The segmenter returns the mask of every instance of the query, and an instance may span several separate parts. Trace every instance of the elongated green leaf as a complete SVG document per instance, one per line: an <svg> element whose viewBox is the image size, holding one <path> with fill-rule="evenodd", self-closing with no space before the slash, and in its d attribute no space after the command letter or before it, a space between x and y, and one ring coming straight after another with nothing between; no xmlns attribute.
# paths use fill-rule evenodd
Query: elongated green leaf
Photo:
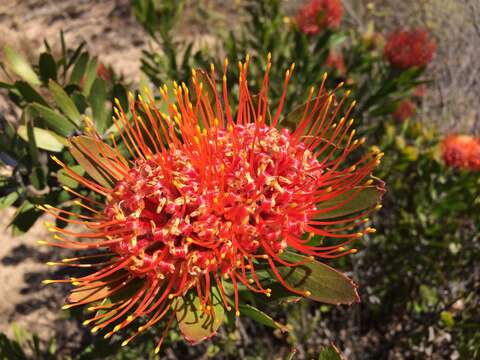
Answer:
<svg viewBox="0 0 480 360"><path fill-rule="evenodd" d="M97 61L95 58L91 58L88 63L85 74L83 86L83 91L84 95L88 97L90 93L93 84L97 76L97 70L98 66Z"/></svg>
<svg viewBox="0 0 480 360"><path fill-rule="evenodd" d="M26 59L19 54L12 48L8 46L4 46L4 52L6 61L10 69L19 76L26 81L35 86L37 86L41 83L37 75L32 68Z"/></svg>
<svg viewBox="0 0 480 360"><path fill-rule="evenodd" d="M16 88L27 102L36 102L43 105L48 106L48 104L43 98L29 83L22 81L17 81L16 80L15 85Z"/></svg>
<svg viewBox="0 0 480 360"><path fill-rule="evenodd" d="M57 105L64 114L74 123L78 125L81 119L81 116L75 104L68 94L64 90L61 86L51 79L48 84L50 90Z"/></svg>
<svg viewBox="0 0 480 360"><path fill-rule="evenodd" d="M76 61L72 71L70 79L70 83L75 84L79 84L81 80L84 76L86 68L89 58L89 56L87 52L83 52L78 58Z"/></svg>
<svg viewBox="0 0 480 360"><path fill-rule="evenodd" d="M4 209L10 206L18 199L19 195L17 192L12 192L7 195L1 198L0 199L0 209Z"/></svg>
<svg viewBox="0 0 480 360"><path fill-rule="evenodd" d="M319 355L319 360L342 360L342 358L339 353L337 349L333 344L322 349Z"/></svg>
<svg viewBox="0 0 480 360"><path fill-rule="evenodd" d="M38 167L40 165L39 160L39 151L36 143L36 139L34 135L34 130L33 121L26 121L26 134L28 146L30 154L34 167ZM23 116L27 117L27 113L25 112L24 112ZM29 175L32 176L32 174L35 179L35 175L33 173Z"/></svg>
<svg viewBox="0 0 480 360"><path fill-rule="evenodd" d="M360 301L357 291L357 287L353 281L346 276L334 269L320 262L308 258L302 255L288 251L285 251L280 258L293 263L298 262L304 262L304 264L292 267L278 266L278 270L285 281L288 285L296 289L304 291L308 291L311 293L307 297L314 300L326 303L335 304L351 304L356 301Z"/></svg>
<svg viewBox="0 0 480 360"><path fill-rule="evenodd" d="M46 84L48 84L48 81L51 79L55 81L57 80L57 69L55 61L52 55L48 53L43 53L40 55L39 62L39 70L42 81Z"/></svg>
<svg viewBox="0 0 480 360"><path fill-rule="evenodd" d="M224 317L224 310L220 295L216 287L212 287L212 301L210 313L205 312L200 309L201 303L195 291L188 292L183 298L179 298L178 300L176 316L180 330L185 339L186 340L191 343L197 343L202 341L215 335L217 330L223 321Z"/></svg>
<svg viewBox="0 0 480 360"><path fill-rule="evenodd" d="M57 177L59 182L71 188L75 188L78 187L79 183L70 176L66 170L62 168L57 173ZM72 166L69 166L70 169L80 175L83 175L85 171L84 170L80 165L76 165Z"/></svg>
<svg viewBox="0 0 480 360"><path fill-rule="evenodd" d="M60 135L67 136L71 134L75 128L75 125L62 115L51 109L43 105L36 103L34 103L29 106L29 108L34 110L42 120L43 124Z"/></svg>
<svg viewBox="0 0 480 360"><path fill-rule="evenodd" d="M320 210L324 209L326 211L315 215L314 218L320 220L337 218L366 210L373 207L380 202L382 196L385 191L384 186L381 182L379 186L369 186L359 190L354 189L346 192L331 199L317 204L317 209Z"/></svg>
<svg viewBox="0 0 480 360"><path fill-rule="evenodd" d="M97 129L99 133L103 133L106 127L106 122L107 112L105 107L106 103L107 94L106 87L106 82L102 79L98 78L94 81L89 98L92 109L92 113Z"/></svg>
<svg viewBox="0 0 480 360"><path fill-rule="evenodd" d="M241 314L247 316L251 318L257 322L263 325L274 328L279 329L283 332L288 331L288 328L284 325L276 321L268 315L263 312L257 308L247 304L243 305L239 305L239 310Z"/></svg>
<svg viewBox="0 0 480 360"><path fill-rule="evenodd" d="M48 130L39 128L33 128L33 132L35 139L37 147L41 149L50 151L55 152L60 152L66 144L64 139L58 135ZM28 138L27 127L24 125L20 125L18 128L18 135L23 139L28 142Z"/></svg>
<svg viewBox="0 0 480 360"><path fill-rule="evenodd" d="M35 208L34 205L27 201L24 201L21 205L16 212L12 221L9 226L11 227L13 236L18 236L23 234L28 231L35 222L42 214L43 212Z"/></svg>

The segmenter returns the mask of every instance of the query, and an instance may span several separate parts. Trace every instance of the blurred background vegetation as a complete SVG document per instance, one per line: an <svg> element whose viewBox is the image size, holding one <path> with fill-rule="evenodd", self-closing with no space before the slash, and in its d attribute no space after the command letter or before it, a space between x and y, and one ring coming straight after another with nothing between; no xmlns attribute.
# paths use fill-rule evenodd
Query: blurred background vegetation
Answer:
<svg viewBox="0 0 480 360"><path fill-rule="evenodd" d="M163 349L164 358L299 359L318 358L322 348L334 342L345 358L360 359L447 358L480 359L480 264L480 171L474 166L448 166L442 157L442 140L452 132L479 136L479 109L476 103L480 93L476 52L480 45L480 5L476 0L372 1L342 0L343 13L340 26L327 26L306 35L297 12L307 2L274 0L202 1L146 0L97 2L65 2L56 9L53 1L27 0L19 14L14 1L0 9L0 22L22 29L18 22L49 18L44 32L36 28L38 38L46 37L43 44L28 41L8 42L3 48L0 85L3 96L0 112L0 209L15 208L9 223L10 235L2 237L2 242L15 242L15 236L27 233L41 215L35 204L55 204L73 212L81 211L63 188L64 184L88 195L49 158L54 154L68 164L76 164L65 148L64 137L84 130L83 116L90 116L105 137L118 135L111 125L112 99L125 103L127 90L158 86L173 80L189 82L192 67L206 67L213 62L220 69L226 55L234 65L248 53L253 57L250 70L251 86L258 90L268 51L273 55L271 102L279 101L283 73L294 60L297 69L287 93L286 113L303 103L311 85L318 85L325 71L329 73L327 84L331 89L341 84L359 102L353 113L359 133L386 155L377 175L388 183L383 208L369 220L378 230L357 243L359 253L330 263L353 277L360 286L361 303L345 308L303 301L293 304L263 304L274 319L288 326L288 333L256 323L247 318L229 322L214 339L191 348L173 331ZM127 359L148 358L155 345L153 333L125 348L120 348L121 338L108 342L80 327L81 310L61 315L74 320L47 331L38 325L29 332L8 324L15 315L0 315L5 333L0 336L0 359L75 359ZM436 56L425 66L398 69L390 64L383 51L388 35L398 29L419 28L425 29L436 42ZM236 66L230 66L229 79L238 77ZM71 337L64 338L65 326L75 329ZM19 252L16 257L36 255ZM58 303L63 299L61 294L53 299ZM294 121L282 124L294 128ZM97 5L99 12L89 13Z"/></svg>

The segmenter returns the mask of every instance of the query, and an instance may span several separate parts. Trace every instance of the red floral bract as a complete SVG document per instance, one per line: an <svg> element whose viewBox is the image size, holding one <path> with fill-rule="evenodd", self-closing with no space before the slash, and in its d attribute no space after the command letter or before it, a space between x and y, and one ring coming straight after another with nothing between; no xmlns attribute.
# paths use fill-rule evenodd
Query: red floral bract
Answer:
<svg viewBox="0 0 480 360"><path fill-rule="evenodd" d="M153 98L146 99L130 97L129 116L117 101L115 123L119 132L109 147L89 122L88 135L70 138L72 154L92 178L84 177L54 158L72 178L105 198L104 203L89 198L67 187L87 213L76 220L68 218L73 213L46 205L41 208L60 219L87 227L83 232L51 226L55 241L48 245L77 249L92 249L97 253L50 264L97 268L90 275L62 280L49 280L45 282L69 282L77 286L65 307L88 305L90 310L99 312L84 323L94 325L93 332L113 326L106 338L141 317L147 321L136 332L124 341L124 345L169 314L164 334L173 322L179 299L194 290L204 313L212 312L212 289L218 289L224 308L230 310L230 300L239 316L239 287L268 296L273 291L262 284L257 272L267 266L273 277L291 292L300 296L310 296L310 291L298 289L286 282L279 268L296 266L315 257L334 258L355 252L349 243L374 229L355 230L377 206L375 202L344 214L325 216L350 204L362 191L371 189L374 179L367 179L383 155L373 151L346 164L347 157L364 143L357 139L348 116L354 104L346 105L348 93L340 98L324 88L325 75L316 94L312 86L306 103L296 111L297 119L295 131L279 127L287 88L294 66L287 70L278 109L271 113L267 94L271 62L269 57L262 87L254 102L247 83L249 58L240 67L238 108L231 108L227 91L226 60L219 92L215 84L216 73L212 64L211 74L201 71L193 71L192 88L174 83L172 100L165 85L160 92L169 114L160 112ZM285 260L281 254L287 249L307 256L303 262L293 263ZM337 239L335 243L311 242L314 236ZM229 282L230 296L224 282ZM117 294L117 301L108 300Z"/></svg>
<svg viewBox="0 0 480 360"><path fill-rule="evenodd" d="M398 106L396 110L394 111L393 116L396 120L400 122L404 121L408 119L414 114L416 110L416 106L414 102L408 99L404 99L406 100L401 101Z"/></svg>
<svg viewBox="0 0 480 360"><path fill-rule="evenodd" d="M305 4L298 12L296 16L296 21L299 27L300 31L308 35L313 35L317 34L322 30L327 28L332 29L339 27L343 13L343 6L341 0L312 0Z"/></svg>
<svg viewBox="0 0 480 360"><path fill-rule="evenodd" d="M469 135L461 135L451 134L444 139L442 143L442 155L445 162L448 166L461 169L467 169L471 171L480 171L480 139L474 137Z"/></svg>
<svg viewBox="0 0 480 360"><path fill-rule="evenodd" d="M422 67L427 65L432 59L436 50L436 41L430 38L426 30L417 28L410 30L398 29L391 33L387 39L384 49L384 55L388 62L394 67L402 70L414 67Z"/></svg>
<svg viewBox="0 0 480 360"><path fill-rule="evenodd" d="M330 51L327 57L325 64L326 67L337 70L337 71L340 76L344 76L346 73L346 68L343 56L341 53L337 53L333 51Z"/></svg>

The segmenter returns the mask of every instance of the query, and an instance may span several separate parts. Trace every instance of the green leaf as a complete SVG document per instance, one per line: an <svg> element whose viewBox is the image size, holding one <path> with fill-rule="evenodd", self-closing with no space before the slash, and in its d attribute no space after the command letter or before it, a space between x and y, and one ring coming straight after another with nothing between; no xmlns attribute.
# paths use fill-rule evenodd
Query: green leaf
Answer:
<svg viewBox="0 0 480 360"><path fill-rule="evenodd" d="M89 56L87 52L83 52L76 61L72 71L70 79L70 83L75 84L79 84L82 79L84 76L87 64L89 60Z"/></svg>
<svg viewBox="0 0 480 360"><path fill-rule="evenodd" d="M0 358L5 359L14 359L16 360L25 359L29 358L27 356L18 342L11 340L5 335L2 333L0 333Z"/></svg>
<svg viewBox="0 0 480 360"><path fill-rule="evenodd" d="M115 84L113 88L113 97L119 100L123 110L124 110L127 114L129 110L129 106L127 92L124 86L123 86L119 84Z"/></svg>
<svg viewBox="0 0 480 360"><path fill-rule="evenodd" d="M30 171L29 178L31 185L35 188L39 190L45 189L46 185L46 176L44 170L39 166L34 166Z"/></svg>
<svg viewBox="0 0 480 360"><path fill-rule="evenodd" d="M32 68L26 59L19 54L12 48L8 46L4 46L4 54L8 65L11 70L23 79L33 85L36 86L40 85L41 83L37 75Z"/></svg>
<svg viewBox="0 0 480 360"><path fill-rule="evenodd" d="M78 187L79 183L70 176L66 170L62 168L57 173L57 177L59 182L71 188L75 188ZM73 166L69 166L69 170L70 169L78 174L83 176L85 172L83 168L79 165L75 165Z"/></svg>
<svg viewBox="0 0 480 360"><path fill-rule="evenodd" d="M277 267L280 274L287 284L295 289L311 292L308 298L325 303L336 304L351 304L356 301L360 301L357 291L357 287L353 281L343 274L336 270L322 263L299 254L288 251L286 251L280 255L282 259L293 263L300 262L304 262L304 264L292 267L282 266Z"/></svg>
<svg viewBox="0 0 480 360"><path fill-rule="evenodd" d="M48 104L43 98L29 83L22 81L17 81L16 80L15 85L16 88L27 102L36 102L43 105L48 106Z"/></svg>
<svg viewBox="0 0 480 360"><path fill-rule="evenodd" d="M341 217L366 210L375 206L380 202L382 196L385 191L384 184L380 182L379 186L368 186L361 189L354 189L338 195L331 199L321 202L317 206L317 210L325 210L325 212L315 214L314 218L318 220L338 218Z"/></svg>
<svg viewBox="0 0 480 360"><path fill-rule="evenodd" d="M10 206L18 199L19 195L17 192L12 192L7 195L1 198L0 199L0 209L4 209Z"/></svg>
<svg viewBox="0 0 480 360"><path fill-rule="evenodd" d="M55 61L52 55L48 53L43 53L40 55L39 62L39 70L42 81L46 84L48 84L48 81L51 79L55 81L57 80L57 69Z"/></svg>
<svg viewBox="0 0 480 360"><path fill-rule="evenodd" d="M421 284L419 288L419 292L421 297L427 305L432 306L436 305L438 302L437 291L433 288L429 287L425 284Z"/></svg>
<svg viewBox="0 0 480 360"><path fill-rule="evenodd" d="M217 330L223 321L224 317L224 309L219 292L215 286L211 288L212 293L211 300L212 298L211 310L209 313L203 312L200 308L201 302L195 290L190 291L182 298L178 298L176 316L180 330L186 341L194 344L202 341L215 335Z"/></svg>
<svg viewBox="0 0 480 360"><path fill-rule="evenodd" d="M41 149L50 151L55 152L60 152L66 144L65 140L58 135L48 130L39 128L33 128L33 132L35 139L37 147ZM18 135L23 139L28 142L29 140L27 131L27 127L24 125L20 125L18 128Z"/></svg>
<svg viewBox="0 0 480 360"><path fill-rule="evenodd" d="M331 346L324 347L321 351L319 355L319 360L342 360L342 357L341 357L339 352L335 346L333 345L329 345Z"/></svg>
<svg viewBox="0 0 480 360"><path fill-rule="evenodd" d="M92 113L93 119L96 125L97 130L102 134L106 127L107 114L108 115L105 107L106 103L107 94L106 87L106 83L102 78L98 78L94 81L89 98L90 103L92 108Z"/></svg>
<svg viewBox="0 0 480 360"><path fill-rule="evenodd" d="M38 115L42 120L45 125L52 130L61 135L66 136L70 135L76 127L73 123L69 121L66 117L58 113L50 108L43 105L36 103L32 103L28 108L35 110Z"/></svg>
<svg viewBox="0 0 480 360"><path fill-rule="evenodd" d="M449 311L442 311L440 314L440 318L443 324L449 328L453 328L455 324L455 321L451 312Z"/></svg>
<svg viewBox="0 0 480 360"><path fill-rule="evenodd" d="M14 217L9 226L12 228L12 232L13 236L18 236L23 234L29 230L33 225L38 218L44 213L36 209L33 204L27 201L24 201L20 208L17 211L14 216Z"/></svg>
<svg viewBox="0 0 480 360"><path fill-rule="evenodd" d="M279 329L283 332L287 332L288 328L284 325L276 321L268 315L263 312L257 308L247 304L243 305L239 305L239 310L241 314L251 318L252 319L261 324L272 328Z"/></svg>
<svg viewBox="0 0 480 360"><path fill-rule="evenodd" d="M95 58L91 58L88 63L85 74L83 88L83 93L87 98L90 93L90 91L95 80L97 76L97 68L98 66L97 61Z"/></svg>
<svg viewBox="0 0 480 360"><path fill-rule="evenodd" d="M57 105L64 114L74 123L78 125L81 119L81 116L75 104L68 94L64 90L61 86L51 79L48 84L50 90Z"/></svg>
<svg viewBox="0 0 480 360"><path fill-rule="evenodd" d="M29 150L31 159L32 159L32 166L36 166L40 165L39 160L39 152L34 134L34 130L33 121L26 121L26 135L27 139L26 141L28 145ZM27 114L29 112L24 112L25 117L28 117Z"/></svg>

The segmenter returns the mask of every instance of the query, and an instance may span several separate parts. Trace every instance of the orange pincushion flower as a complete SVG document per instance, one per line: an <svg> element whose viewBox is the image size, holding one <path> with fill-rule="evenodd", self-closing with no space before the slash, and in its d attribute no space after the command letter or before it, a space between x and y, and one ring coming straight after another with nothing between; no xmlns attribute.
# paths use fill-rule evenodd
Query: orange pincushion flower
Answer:
<svg viewBox="0 0 480 360"><path fill-rule="evenodd" d="M426 30L422 29L416 29L408 30L398 29L391 33L386 42L384 50L385 57L392 66L402 70L414 67L422 67L427 65L432 59L436 50L436 41L430 38Z"/></svg>
<svg viewBox="0 0 480 360"><path fill-rule="evenodd" d="M66 189L80 198L78 202L90 215L79 215L79 220L67 219L73 213L44 205L43 210L65 221L85 226L87 230L79 232L52 226L49 230L55 233L51 246L94 250L95 254L61 261L55 264L98 268L89 275L63 280L49 280L45 282L70 282L78 287L70 294L68 307L88 304L90 310L102 310L84 323L94 325L92 332L109 328L106 338L141 317L145 322L124 344L168 316L164 335L176 317L185 338L193 342L213 335L221 322L218 307L240 313L239 288L270 297L271 291L259 275L267 268L273 278L294 294L318 299L309 290L290 283L284 270L311 263L320 264L314 258L334 258L355 252L348 244L374 229L368 228L360 232L353 231L376 206L384 186L380 180L376 187L373 179L368 179L383 154L371 152L352 163L345 164L347 156L362 145L364 141L354 139L355 134L348 116L354 104L346 106L347 94L340 98L324 88L326 75L316 94L312 87L295 131L279 127L288 83L293 71L293 65L286 73L279 107L271 114L267 95L271 61L269 56L262 87L254 104L247 82L248 59L240 65L239 102L235 111L229 104L227 90L227 60L224 66L221 91L217 91L213 64L210 75L194 70L191 87L174 85L175 100L169 98L166 86L161 89L161 96L168 108L168 114L161 113L152 98L135 100L130 96L130 119L118 101L115 120L121 141L129 156L122 153L116 139L112 137L112 146L107 145L90 123L88 136L72 137L71 154L85 167L91 178L81 176L56 159L71 177L105 198L105 203L92 200L71 189ZM191 334L179 311L189 312L190 307L185 306L189 294L194 297L200 313L214 317L211 332L202 327ZM364 197L352 207L359 194L374 191L374 203L366 202ZM318 242L318 236L337 240L330 243ZM350 302L359 299L353 287ZM105 301L114 295L118 295L116 301ZM338 118L345 107L347 113Z"/></svg>
<svg viewBox="0 0 480 360"><path fill-rule="evenodd" d="M321 30L329 28L330 29L338 28L342 19L343 11L343 6L341 0L312 0L303 6L298 12L296 16L296 21L301 31L308 35L317 35Z"/></svg>
<svg viewBox="0 0 480 360"><path fill-rule="evenodd" d="M480 141L479 139L469 135L459 135L451 134L444 139L442 143L442 153L445 163L449 166L461 169L468 169L472 171L480 171Z"/></svg>

